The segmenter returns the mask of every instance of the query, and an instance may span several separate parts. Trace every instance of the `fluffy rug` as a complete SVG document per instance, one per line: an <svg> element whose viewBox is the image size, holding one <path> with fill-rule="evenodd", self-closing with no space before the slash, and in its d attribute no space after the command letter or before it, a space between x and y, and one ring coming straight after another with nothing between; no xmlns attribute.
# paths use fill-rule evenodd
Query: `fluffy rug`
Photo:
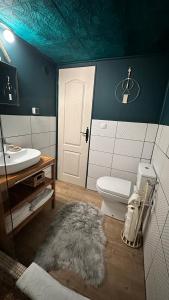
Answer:
<svg viewBox="0 0 169 300"><path fill-rule="evenodd" d="M100 212L100 210L88 204L77 202L79 203L73 203L66 205L57 213L54 221L51 225L46 239L35 257L35 262L48 271L60 268L68 269L79 274L92 285L97 286L103 281L104 275L104 261L103 252L106 239L102 228L103 216Z"/></svg>

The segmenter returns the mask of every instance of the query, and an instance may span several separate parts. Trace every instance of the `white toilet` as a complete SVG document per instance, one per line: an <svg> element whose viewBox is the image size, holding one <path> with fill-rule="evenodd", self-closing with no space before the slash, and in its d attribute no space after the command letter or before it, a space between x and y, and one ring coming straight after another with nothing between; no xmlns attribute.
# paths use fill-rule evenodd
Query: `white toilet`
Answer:
<svg viewBox="0 0 169 300"><path fill-rule="evenodd" d="M98 193L102 196L103 200L101 210L104 214L114 218L120 220L124 221L126 212L127 210L127 206L129 198L133 192L133 191L137 191L139 194L143 189L148 179L151 184L155 184L156 179L156 175L152 165L147 163L139 163L137 175L137 181L135 187L130 181L126 180L120 178L107 176L101 177L97 180L96 186Z"/></svg>

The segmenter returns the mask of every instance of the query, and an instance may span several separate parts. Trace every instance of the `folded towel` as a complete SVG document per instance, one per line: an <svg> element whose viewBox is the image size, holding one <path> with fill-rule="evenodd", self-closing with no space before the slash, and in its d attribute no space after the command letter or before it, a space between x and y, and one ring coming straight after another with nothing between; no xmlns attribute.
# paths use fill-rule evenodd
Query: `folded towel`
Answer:
<svg viewBox="0 0 169 300"><path fill-rule="evenodd" d="M12 223L10 219L10 221L6 221L5 219L6 232L8 233L12 231L12 229L14 229L23 221L30 215L33 213L29 210L28 211L18 217L19 218L12 219Z"/></svg>
<svg viewBox="0 0 169 300"><path fill-rule="evenodd" d="M50 199L54 191L54 190L50 188L46 188L46 189L39 193L34 200L30 203L26 203L21 207L12 212L12 216L10 215L7 216L5 220L6 229L7 233L11 232L13 228L14 229L15 228L30 215L40 207L46 202Z"/></svg>
<svg viewBox="0 0 169 300"><path fill-rule="evenodd" d="M49 275L49 274L36 264L32 263L16 282L16 286L26 295L31 299L34 300L57 300L55 299L62 300L89 300L88 298L84 297L77 293L67 288L62 285L56 280Z"/></svg>
<svg viewBox="0 0 169 300"><path fill-rule="evenodd" d="M13 220L16 219L30 210L30 203L25 203L23 206L12 212L12 218Z"/></svg>
<svg viewBox="0 0 169 300"><path fill-rule="evenodd" d="M16 219L30 210L30 203L25 203L23 206L17 209L12 212L12 220L15 220ZM11 215L8 215L6 218L6 222L9 223L7 222L11 223Z"/></svg>
<svg viewBox="0 0 169 300"><path fill-rule="evenodd" d="M53 189L47 188L42 192L31 202L31 207L29 208L33 211L37 210L37 209L50 199L54 191Z"/></svg>

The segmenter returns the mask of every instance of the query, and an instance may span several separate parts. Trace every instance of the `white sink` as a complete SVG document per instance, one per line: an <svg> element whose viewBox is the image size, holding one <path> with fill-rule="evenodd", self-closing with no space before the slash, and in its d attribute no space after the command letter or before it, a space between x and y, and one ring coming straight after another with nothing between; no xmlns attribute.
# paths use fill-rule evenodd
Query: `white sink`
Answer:
<svg viewBox="0 0 169 300"><path fill-rule="evenodd" d="M17 152L15 152L7 151L5 155L5 159L7 174L12 174L18 172L31 166L32 166L40 161L41 152L39 150L26 148L24 150L24 148ZM1 152L0 159L0 175L5 175L4 158Z"/></svg>

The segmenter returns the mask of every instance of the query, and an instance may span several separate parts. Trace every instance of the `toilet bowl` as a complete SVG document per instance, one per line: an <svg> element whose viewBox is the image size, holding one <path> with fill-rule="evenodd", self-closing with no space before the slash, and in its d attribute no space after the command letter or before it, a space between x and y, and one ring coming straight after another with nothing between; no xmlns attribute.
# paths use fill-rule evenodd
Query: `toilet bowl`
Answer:
<svg viewBox="0 0 169 300"><path fill-rule="evenodd" d="M96 187L98 192L102 197L103 200L101 210L104 214L119 220L124 221L125 215L127 208L128 200L133 191L133 186L131 182L123 179L114 177L104 176L105 177L101 177L97 180Z"/></svg>
<svg viewBox="0 0 169 300"><path fill-rule="evenodd" d="M136 185L133 185L130 181L115 177L106 176L98 178L96 184L96 188L98 192L102 197L103 201L102 203L101 210L104 214L117 219L124 221L126 212L127 212L127 207L128 201L132 193L137 192L140 196L144 195L144 190L145 186L149 181L149 189L147 194L147 198L152 188L156 181L156 175L153 167L151 164L147 163L140 162L138 166Z"/></svg>

